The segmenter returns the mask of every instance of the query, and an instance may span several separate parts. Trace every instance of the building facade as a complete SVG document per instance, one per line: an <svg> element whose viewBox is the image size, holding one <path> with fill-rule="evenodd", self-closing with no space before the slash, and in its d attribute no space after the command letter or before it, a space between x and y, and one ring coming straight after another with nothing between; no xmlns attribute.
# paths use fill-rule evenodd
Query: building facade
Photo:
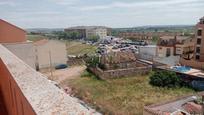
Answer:
<svg viewBox="0 0 204 115"><path fill-rule="evenodd" d="M188 53L192 52L191 54L193 53L195 45L195 39L190 37L184 36L162 36L164 37L160 37L160 39L157 45L157 56L160 57L178 56L184 56L188 55Z"/></svg>
<svg viewBox="0 0 204 115"><path fill-rule="evenodd" d="M34 44L36 48L35 50L36 54L36 69L39 70L37 69L47 68L51 66L53 67L59 64L66 64L67 62L67 57L66 44L60 41L54 40L48 40L44 39L39 41L38 41L34 43Z"/></svg>
<svg viewBox="0 0 204 115"><path fill-rule="evenodd" d="M181 33L177 33L163 32L120 32L118 36L122 38L134 40L140 40L149 41L153 39L155 37L170 36L177 36L182 35Z"/></svg>
<svg viewBox="0 0 204 115"><path fill-rule="evenodd" d="M86 36L87 38L91 38L93 36L99 36L100 38L101 39L106 38L108 34L107 33L107 29L105 28L93 28L91 29L87 29L86 32Z"/></svg>
<svg viewBox="0 0 204 115"><path fill-rule="evenodd" d="M188 59L184 58L184 57L180 59L180 63L183 65L187 65L193 67L193 68L202 69L203 71L204 67L204 18L203 16L197 24L196 23L195 34L195 43L194 52L192 57L193 57L192 59Z"/></svg>
<svg viewBox="0 0 204 115"><path fill-rule="evenodd" d="M1 19L0 20L0 43L13 43L22 42L26 42L26 31L16 26Z"/></svg>
<svg viewBox="0 0 204 115"><path fill-rule="evenodd" d="M106 27L102 26L78 26L76 27L71 27L64 30L66 32L75 32L79 33L79 35L80 39L89 38L93 36L99 36L101 39L107 37L105 36L110 36L111 34L111 28Z"/></svg>
<svg viewBox="0 0 204 115"><path fill-rule="evenodd" d="M196 34L195 35L196 39L196 43L195 50L196 48L195 53L195 60L197 61L204 62L204 16L203 19L202 17L198 23L197 22L196 29Z"/></svg>

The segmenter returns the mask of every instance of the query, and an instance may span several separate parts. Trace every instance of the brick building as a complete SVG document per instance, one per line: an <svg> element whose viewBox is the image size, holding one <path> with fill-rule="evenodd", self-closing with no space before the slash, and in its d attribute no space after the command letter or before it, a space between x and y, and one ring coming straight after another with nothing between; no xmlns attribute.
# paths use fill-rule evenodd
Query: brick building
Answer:
<svg viewBox="0 0 204 115"><path fill-rule="evenodd" d="M186 65L199 69L204 69L204 18L203 16L197 24L196 23L195 34L195 43L194 52L193 59L189 60L184 59L186 58L182 58L181 57L180 62L182 65Z"/></svg>
<svg viewBox="0 0 204 115"><path fill-rule="evenodd" d="M11 43L22 42L26 42L26 31L16 26L1 19L0 20L0 43Z"/></svg>

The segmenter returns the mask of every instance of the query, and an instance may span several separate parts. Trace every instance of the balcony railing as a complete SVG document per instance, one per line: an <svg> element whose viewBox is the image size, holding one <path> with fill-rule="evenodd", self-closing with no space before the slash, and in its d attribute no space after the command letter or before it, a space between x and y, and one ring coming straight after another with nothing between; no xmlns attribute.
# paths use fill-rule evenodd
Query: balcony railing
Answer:
<svg viewBox="0 0 204 115"><path fill-rule="evenodd" d="M43 75L37 72L30 67L0 44L0 94L2 94L2 99L4 103L4 106L9 115L57 115L62 115L60 114L67 115L71 115L75 114L79 115L84 114L92 114L92 111L89 111L87 108L80 104L78 100L68 95L61 89L57 87L49 80Z"/></svg>

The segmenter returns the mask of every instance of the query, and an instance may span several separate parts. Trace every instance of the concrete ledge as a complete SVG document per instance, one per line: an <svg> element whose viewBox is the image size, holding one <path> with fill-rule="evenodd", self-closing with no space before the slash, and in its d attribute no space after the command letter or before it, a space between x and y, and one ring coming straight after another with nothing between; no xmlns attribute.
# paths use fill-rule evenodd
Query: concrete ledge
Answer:
<svg viewBox="0 0 204 115"><path fill-rule="evenodd" d="M65 94L63 90L57 87L43 75L39 73L34 70L29 66L22 61L0 44L0 57L2 61L8 70L8 71L11 75L13 79L17 84L22 93L30 104L36 114L43 115L76 115L93 114L92 112L85 107L81 105L79 101L76 99L66 94Z"/></svg>

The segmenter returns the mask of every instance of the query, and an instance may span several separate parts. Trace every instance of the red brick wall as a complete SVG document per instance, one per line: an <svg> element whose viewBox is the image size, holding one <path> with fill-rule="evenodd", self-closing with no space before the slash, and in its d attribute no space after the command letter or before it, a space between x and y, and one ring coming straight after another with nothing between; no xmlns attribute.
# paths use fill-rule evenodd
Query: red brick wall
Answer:
<svg viewBox="0 0 204 115"><path fill-rule="evenodd" d="M1 74L0 81L0 92L2 95L7 111L9 115L36 115L36 114L30 104L25 97L18 86L18 85L13 78L4 64L0 58L0 76Z"/></svg>
<svg viewBox="0 0 204 115"><path fill-rule="evenodd" d="M26 40L26 32L23 30L11 24L8 24L10 23L4 21L0 19L0 43L10 43L21 42L25 42Z"/></svg>

